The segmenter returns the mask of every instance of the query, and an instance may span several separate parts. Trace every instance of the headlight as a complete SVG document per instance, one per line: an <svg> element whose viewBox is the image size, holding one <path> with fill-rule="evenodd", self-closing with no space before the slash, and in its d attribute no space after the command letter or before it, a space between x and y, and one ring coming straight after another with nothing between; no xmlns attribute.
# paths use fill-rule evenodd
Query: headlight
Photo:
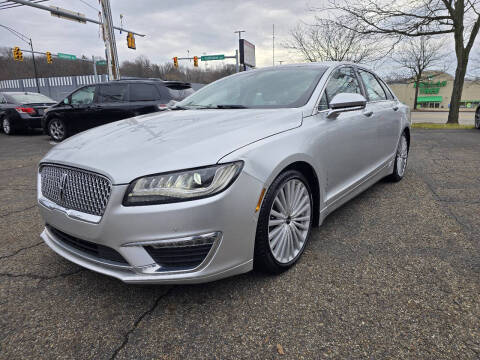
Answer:
<svg viewBox="0 0 480 360"><path fill-rule="evenodd" d="M191 200L202 198L214 195L226 189L238 176L243 165L243 161L231 163L221 164L207 167L162 174L148 176L140 178L132 182L128 188L123 204L126 206L160 204Z"/></svg>

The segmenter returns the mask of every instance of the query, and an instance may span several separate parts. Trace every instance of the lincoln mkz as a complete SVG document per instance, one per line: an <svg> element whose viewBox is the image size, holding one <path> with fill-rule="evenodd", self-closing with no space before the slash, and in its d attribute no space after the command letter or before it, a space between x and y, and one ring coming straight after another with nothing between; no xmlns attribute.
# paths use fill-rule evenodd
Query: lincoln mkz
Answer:
<svg viewBox="0 0 480 360"><path fill-rule="evenodd" d="M328 214L384 177L396 182L404 178L410 142L410 112L375 73L361 66L347 63L311 63L247 71L218 80L178 103L168 111L134 117L83 132L52 148L40 163L38 173L38 199L40 211L46 224L41 237L56 253L81 266L129 283L200 283L247 272L256 267L275 274L290 268L303 254L313 227L319 226Z"/></svg>

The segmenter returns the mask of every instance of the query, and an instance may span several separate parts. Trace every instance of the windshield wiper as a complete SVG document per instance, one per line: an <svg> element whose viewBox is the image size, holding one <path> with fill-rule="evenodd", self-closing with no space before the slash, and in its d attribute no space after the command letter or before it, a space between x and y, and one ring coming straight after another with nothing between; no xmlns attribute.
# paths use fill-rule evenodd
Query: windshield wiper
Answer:
<svg viewBox="0 0 480 360"><path fill-rule="evenodd" d="M247 107L243 105L229 104L219 104L221 105L216 105L216 108L223 109L246 109Z"/></svg>

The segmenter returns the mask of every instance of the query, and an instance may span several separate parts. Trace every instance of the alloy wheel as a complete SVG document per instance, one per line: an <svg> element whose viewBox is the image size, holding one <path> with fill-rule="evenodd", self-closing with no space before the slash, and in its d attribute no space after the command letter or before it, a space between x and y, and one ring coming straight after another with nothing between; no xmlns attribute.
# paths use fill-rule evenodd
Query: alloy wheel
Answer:
<svg viewBox="0 0 480 360"><path fill-rule="evenodd" d="M65 131L63 123L59 120L55 119L50 122L49 129L50 134L55 140L59 141L63 140L63 139L65 135Z"/></svg>
<svg viewBox="0 0 480 360"><path fill-rule="evenodd" d="M401 135L400 142L397 150L396 161L397 170L399 177L403 177L406 168L408 156L408 144L405 135Z"/></svg>
<svg viewBox="0 0 480 360"><path fill-rule="evenodd" d="M5 134L10 134L11 130L11 127L10 122L8 118L4 118L2 122L2 124L3 130Z"/></svg>
<svg viewBox="0 0 480 360"><path fill-rule="evenodd" d="M303 182L297 179L291 179L284 184L278 191L271 207L268 225L268 241L271 252L276 261L285 265L296 258L303 248L308 236L312 209L311 198L306 186Z"/></svg>
<svg viewBox="0 0 480 360"><path fill-rule="evenodd" d="M478 129L480 129L480 114L478 111L475 115L475 127Z"/></svg>

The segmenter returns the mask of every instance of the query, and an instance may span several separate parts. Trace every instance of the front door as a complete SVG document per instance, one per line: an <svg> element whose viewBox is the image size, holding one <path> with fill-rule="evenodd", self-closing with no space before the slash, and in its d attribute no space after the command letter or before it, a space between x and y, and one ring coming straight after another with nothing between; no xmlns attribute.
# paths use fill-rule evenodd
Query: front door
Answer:
<svg viewBox="0 0 480 360"><path fill-rule="evenodd" d="M76 130L80 130L81 131L90 128L92 123L95 119L94 99L95 91L95 85L83 87L71 94L68 100L69 105L63 107L64 118L68 126Z"/></svg>
<svg viewBox="0 0 480 360"><path fill-rule="evenodd" d="M334 71L329 78L320 102L319 111L316 116L318 123L318 129L323 132L318 141L316 155L319 162L319 167L326 171L327 179L325 194L327 204L332 204L339 199L367 175L367 171L369 164L369 154L374 145L375 127L371 120L371 114L365 110L359 110L343 112L335 117L327 117L330 102L334 96L340 93L355 93L364 95L358 78L355 71L352 67L343 67Z"/></svg>

